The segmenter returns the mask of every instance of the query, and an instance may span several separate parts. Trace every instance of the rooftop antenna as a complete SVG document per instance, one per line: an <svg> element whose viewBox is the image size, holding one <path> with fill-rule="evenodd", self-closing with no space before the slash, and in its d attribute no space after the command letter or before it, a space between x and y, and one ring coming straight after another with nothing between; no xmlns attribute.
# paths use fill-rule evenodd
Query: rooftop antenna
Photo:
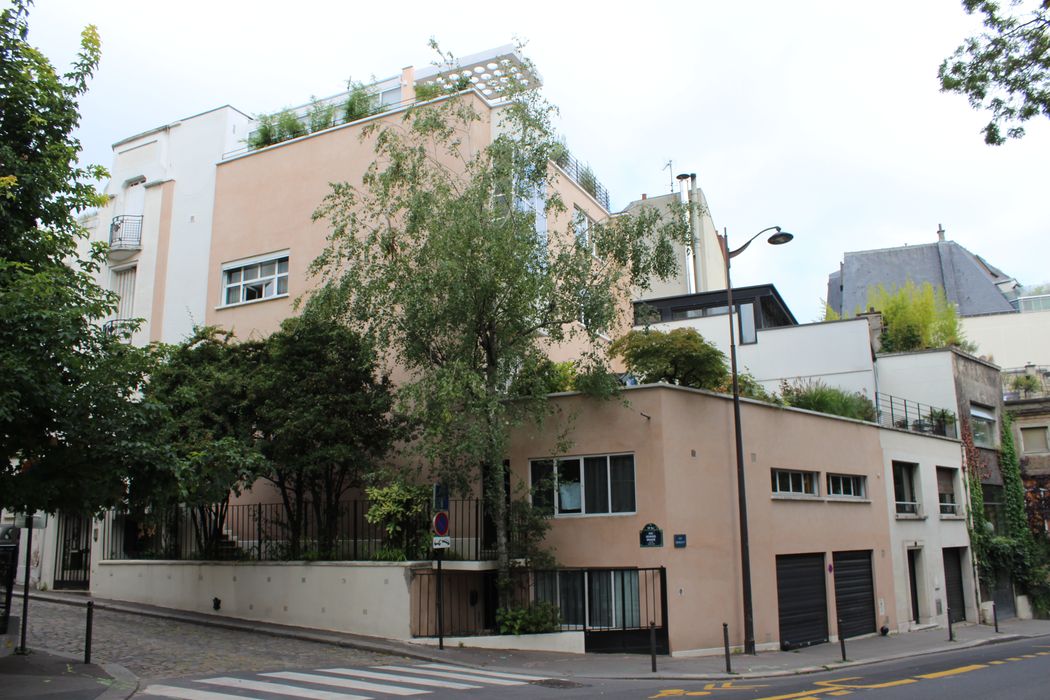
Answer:
<svg viewBox="0 0 1050 700"><path fill-rule="evenodd" d="M675 192L675 180L672 160L668 160L663 169L668 170L671 176L670 183L670 192L673 193Z"/></svg>

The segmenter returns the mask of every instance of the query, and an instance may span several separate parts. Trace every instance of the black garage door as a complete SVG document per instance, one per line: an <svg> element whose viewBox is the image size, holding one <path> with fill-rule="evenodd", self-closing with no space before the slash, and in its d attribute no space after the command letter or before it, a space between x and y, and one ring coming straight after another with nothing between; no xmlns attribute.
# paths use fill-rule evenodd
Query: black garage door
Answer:
<svg viewBox="0 0 1050 700"><path fill-rule="evenodd" d="M839 621L838 634L845 638L876 632L876 619L871 557L871 550L857 551L835 552L833 557L836 603Z"/></svg>
<svg viewBox="0 0 1050 700"><path fill-rule="evenodd" d="M965 621L965 599L963 589L962 562L962 548L943 548L943 559L946 594L949 614L952 622Z"/></svg>
<svg viewBox="0 0 1050 700"><path fill-rule="evenodd" d="M777 555L777 581L781 649L790 649L827 642L828 634L824 564L824 554Z"/></svg>

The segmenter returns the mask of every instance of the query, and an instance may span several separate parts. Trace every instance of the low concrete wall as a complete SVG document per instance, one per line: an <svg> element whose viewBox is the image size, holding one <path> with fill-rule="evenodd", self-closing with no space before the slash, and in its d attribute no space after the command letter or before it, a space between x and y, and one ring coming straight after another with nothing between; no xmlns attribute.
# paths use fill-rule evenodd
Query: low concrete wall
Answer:
<svg viewBox="0 0 1050 700"><path fill-rule="evenodd" d="M100 597L203 613L214 613L213 599L221 600L219 615L396 639L410 639L410 585L412 564L383 562L196 562L171 561L102 561L91 581L92 593Z"/></svg>
<svg viewBox="0 0 1050 700"><path fill-rule="evenodd" d="M536 651L552 651L566 653L585 653L584 632L559 632L540 634L445 637L444 644L448 647L459 647ZM413 643L432 646L438 646L438 638L417 638L412 640Z"/></svg>

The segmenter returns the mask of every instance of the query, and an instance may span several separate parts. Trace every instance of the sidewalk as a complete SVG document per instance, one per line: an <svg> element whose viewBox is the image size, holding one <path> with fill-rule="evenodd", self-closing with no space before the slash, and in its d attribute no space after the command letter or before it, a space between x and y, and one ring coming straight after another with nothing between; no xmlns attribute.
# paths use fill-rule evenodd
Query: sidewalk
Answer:
<svg viewBox="0 0 1050 700"><path fill-rule="evenodd" d="M839 643L824 644L789 652L762 652L755 656L732 655L732 675L726 674L724 656L684 657L657 656L657 673L651 672L651 658L647 655L625 654L573 654L445 647L442 651L435 647L337 632L287 626L94 598L96 611L112 611L163 618L348 647L418 659L497 669L524 671L531 674L552 677L683 680L775 677L842 668L960 649L1030 637L1050 636L1050 620L1002 621L999 634L990 626L967 623L954 624L954 641L949 642L947 630L936 628L885 637L877 636L846 640L847 661L843 663ZM31 592L31 599L82 606L91 598L84 595L49 592ZM5 675L4 662L25 657L0 658L0 675ZM72 666L75 671L88 668L80 664ZM52 668L64 667L65 660Z"/></svg>
<svg viewBox="0 0 1050 700"><path fill-rule="evenodd" d="M86 700L123 700L131 696L138 688L138 679L124 668L115 665L83 664L83 660L55 653L30 649L27 655L11 655L0 657L0 696L7 698L34 698L48 696L56 696Z"/></svg>

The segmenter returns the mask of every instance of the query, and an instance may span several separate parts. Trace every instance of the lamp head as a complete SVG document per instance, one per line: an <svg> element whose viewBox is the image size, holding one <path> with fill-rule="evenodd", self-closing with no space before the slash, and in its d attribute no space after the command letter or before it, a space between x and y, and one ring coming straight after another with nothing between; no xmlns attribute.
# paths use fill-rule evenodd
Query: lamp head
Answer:
<svg viewBox="0 0 1050 700"><path fill-rule="evenodd" d="M772 245L782 245L791 241L794 236L790 233L782 231L778 228L776 233L769 237L768 243Z"/></svg>

